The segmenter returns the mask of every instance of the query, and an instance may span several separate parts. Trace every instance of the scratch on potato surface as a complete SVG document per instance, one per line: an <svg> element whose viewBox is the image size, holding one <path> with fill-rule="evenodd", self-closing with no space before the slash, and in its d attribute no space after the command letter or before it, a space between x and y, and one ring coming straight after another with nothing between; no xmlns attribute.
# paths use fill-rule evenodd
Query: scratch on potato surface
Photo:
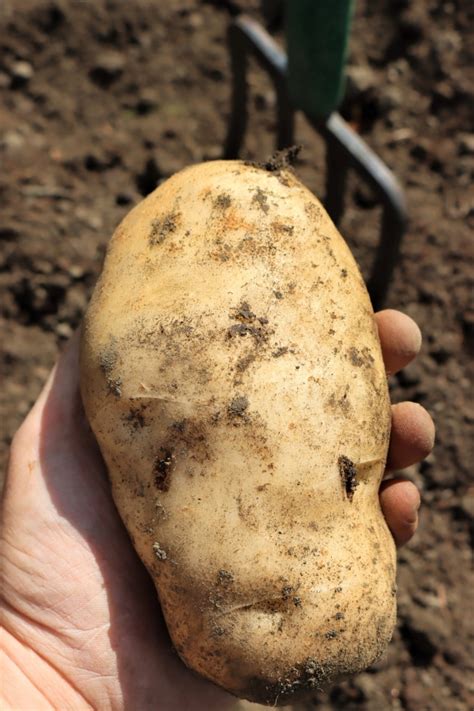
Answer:
<svg viewBox="0 0 474 711"><path fill-rule="evenodd" d="M285 603L285 608L287 607L288 599L283 595L274 597L258 599L250 602L243 603L224 609L219 615L227 615L236 612L254 608L262 608L268 605L268 609L264 611L274 613L282 611L281 608L275 609L271 608L276 604L280 604Z"/></svg>

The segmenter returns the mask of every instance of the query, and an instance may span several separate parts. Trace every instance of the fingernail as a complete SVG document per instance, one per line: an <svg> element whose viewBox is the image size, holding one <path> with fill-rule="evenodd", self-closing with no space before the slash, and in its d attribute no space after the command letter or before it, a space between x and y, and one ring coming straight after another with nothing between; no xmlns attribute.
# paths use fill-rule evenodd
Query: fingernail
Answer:
<svg viewBox="0 0 474 711"><path fill-rule="evenodd" d="M410 522L414 530L416 530L418 523L419 518L418 513L420 506L420 504L417 505L419 506L413 507L412 512L411 520Z"/></svg>
<svg viewBox="0 0 474 711"><path fill-rule="evenodd" d="M411 508L411 516L407 519L410 525L413 526L413 527L415 531L418 524L418 512L420 508L421 504L421 498L418 498L418 499L417 503L413 503L413 504Z"/></svg>

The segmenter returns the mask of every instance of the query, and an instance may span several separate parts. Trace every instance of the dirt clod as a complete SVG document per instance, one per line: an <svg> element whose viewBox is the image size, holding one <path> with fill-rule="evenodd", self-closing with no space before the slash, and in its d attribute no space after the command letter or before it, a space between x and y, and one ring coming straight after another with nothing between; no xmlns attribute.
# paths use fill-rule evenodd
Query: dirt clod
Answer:
<svg viewBox="0 0 474 711"><path fill-rule="evenodd" d="M155 556L158 560L163 561L167 559L167 554L165 550L163 550L158 542L153 543L153 551Z"/></svg>
<svg viewBox="0 0 474 711"><path fill-rule="evenodd" d="M274 153L270 158L265 161L259 162L248 161L245 163L257 168L271 172L277 173L281 171L290 169L294 164L298 155L302 149L302 145L294 145L290 147Z"/></svg>

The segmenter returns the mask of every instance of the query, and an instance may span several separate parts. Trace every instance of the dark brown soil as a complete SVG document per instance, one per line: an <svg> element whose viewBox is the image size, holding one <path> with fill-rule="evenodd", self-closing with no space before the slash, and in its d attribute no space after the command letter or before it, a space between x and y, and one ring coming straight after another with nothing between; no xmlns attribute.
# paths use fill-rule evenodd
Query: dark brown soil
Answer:
<svg viewBox="0 0 474 711"><path fill-rule="evenodd" d="M1 356L1 460L5 464L10 439L38 394L58 349L78 325L99 270L108 238L123 215L162 180L187 164L220 157L229 109L229 69L224 35L230 16L242 8L258 17L258 1L220 2L134 0L2 0L0 8L0 218L2 351ZM473 152L472 90L473 4L468 0L383 0L378 3L359 0L353 29L348 89L342 112L400 178L408 194L411 222L387 305L405 310L419 322L424 334L424 347L418 362L392 380L393 399L413 399L428 408L437 422L438 438L434 454L407 472L423 491L420 533L399 555L399 626L387 656L371 670L319 697L319 709L466 711L473 707L473 578L470 570L474 507L472 363L474 344L474 306L472 302ZM370 192L354 179L342 228L367 276L376 243L379 215ZM253 67L251 78L251 117L243 158L260 162L273 152L275 97L264 75ZM317 194L323 194L324 145L299 118L296 140L304 145L294 169Z"/></svg>

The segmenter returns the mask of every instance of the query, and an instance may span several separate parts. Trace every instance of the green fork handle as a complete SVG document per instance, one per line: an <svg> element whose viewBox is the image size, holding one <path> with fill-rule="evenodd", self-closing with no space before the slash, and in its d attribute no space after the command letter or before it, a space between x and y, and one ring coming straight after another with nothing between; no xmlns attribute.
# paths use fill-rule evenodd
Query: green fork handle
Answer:
<svg viewBox="0 0 474 711"><path fill-rule="evenodd" d="M294 107L303 111L314 119L320 119L326 117L338 107L344 92L344 71L354 0L286 0L285 5L287 52L288 56L289 90L291 100Z"/></svg>

